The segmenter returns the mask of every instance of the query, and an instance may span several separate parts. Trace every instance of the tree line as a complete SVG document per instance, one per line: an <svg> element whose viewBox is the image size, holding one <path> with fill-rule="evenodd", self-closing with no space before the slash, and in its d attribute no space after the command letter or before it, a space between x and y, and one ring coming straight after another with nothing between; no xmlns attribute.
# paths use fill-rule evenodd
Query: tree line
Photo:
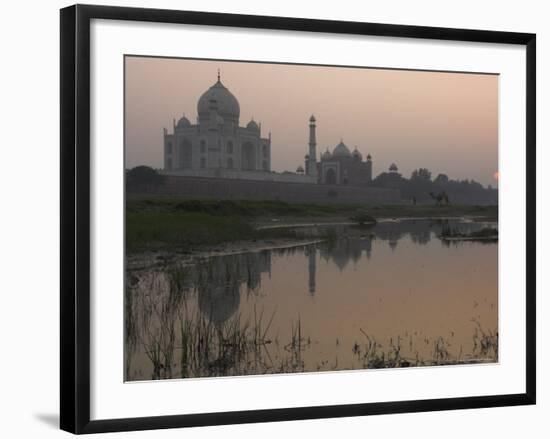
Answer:
<svg viewBox="0 0 550 439"><path fill-rule="evenodd" d="M400 189L402 198L408 200L412 203L461 204L485 204L494 205L498 204L498 189L494 188L490 185L486 187L474 180L462 179L464 180L455 180L451 179L445 174L440 173L433 179L432 174L427 168L420 168L413 171L408 179L396 172L384 172L377 176L373 181L373 186L379 187Z"/></svg>

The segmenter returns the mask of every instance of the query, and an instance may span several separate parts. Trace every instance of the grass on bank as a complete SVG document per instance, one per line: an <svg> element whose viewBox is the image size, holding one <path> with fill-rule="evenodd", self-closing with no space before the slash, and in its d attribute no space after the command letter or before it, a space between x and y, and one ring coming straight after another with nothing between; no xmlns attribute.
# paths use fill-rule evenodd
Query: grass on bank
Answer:
<svg viewBox="0 0 550 439"><path fill-rule="evenodd" d="M258 201L250 200L180 200L172 198L152 198L150 199L131 199L127 201L127 211L132 212L147 211L188 212L203 213L218 216L234 216L249 219L253 218L272 217L282 218L295 217L313 217L317 218L344 217L355 214L359 211L367 213L377 219L385 217L423 217L462 216L466 215L475 216L482 216L488 219L498 219L498 206L458 205L437 206L433 205L410 205L406 204L384 205L374 205L348 204L342 205L306 203L289 203L281 201L269 200Z"/></svg>
<svg viewBox="0 0 550 439"><path fill-rule="evenodd" d="M280 201L224 200L183 200L163 198L151 199L129 200L127 206L127 211L154 211L177 212L190 212L203 213L212 215L235 216L246 218L255 218L265 216L315 216L320 215L325 216L336 215L343 212L353 212L360 206L350 205L343 206L314 204L293 204Z"/></svg>
<svg viewBox="0 0 550 439"><path fill-rule="evenodd" d="M241 217L209 214L197 212L179 212L151 211L133 212L129 211L126 216L126 248L128 252L172 248L176 248L189 252L201 247L215 246L224 243L237 241L282 238L296 238L296 233L290 229L258 230L250 223Z"/></svg>
<svg viewBox="0 0 550 439"><path fill-rule="evenodd" d="M196 245L213 245L232 240L249 239L253 233L253 227L245 221L235 217L217 216L198 212L128 211L126 215L126 240L128 250L137 250L145 248L153 248L168 245L184 245L192 247Z"/></svg>

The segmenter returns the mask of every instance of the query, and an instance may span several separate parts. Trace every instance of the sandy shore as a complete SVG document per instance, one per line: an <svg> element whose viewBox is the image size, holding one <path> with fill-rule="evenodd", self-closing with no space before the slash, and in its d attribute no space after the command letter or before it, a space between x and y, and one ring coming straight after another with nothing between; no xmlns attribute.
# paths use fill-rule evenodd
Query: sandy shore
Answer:
<svg viewBox="0 0 550 439"><path fill-rule="evenodd" d="M271 250L305 246L324 241L321 239L305 239L301 240L291 239L272 239L270 240L242 241L238 241L222 244L212 248L207 248L190 252L186 252L180 249L143 252L130 254L126 256L126 270L131 271L141 270L151 268L157 266L163 266L171 262L178 262L184 265L192 265L196 260L211 257L234 255L239 254L260 252L266 250Z"/></svg>

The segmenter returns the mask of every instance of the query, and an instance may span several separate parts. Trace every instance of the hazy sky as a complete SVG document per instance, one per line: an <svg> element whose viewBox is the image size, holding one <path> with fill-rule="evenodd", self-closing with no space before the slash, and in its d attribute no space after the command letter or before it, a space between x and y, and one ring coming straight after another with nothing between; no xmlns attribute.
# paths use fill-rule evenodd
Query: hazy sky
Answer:
<svg viewBox="0 0 550 439"><path fill-rule="evenodd" d="M317 120L317 148L318 156L328 147L332 148L342 139L351 151L356 145L365 157L368 152L373 156L373 176L385 171L393 161L404 176L409 177L413 169L428 167L434 176L442 172L454 179L474 179L485 185L497 185L494 175L497 170L498 156L498 76L490 75L291 65L153 58L126 57L126 166L148 165L162 168L163 158L163 126L172 131L172 120L184 114L194 124L197 116L197 102L202 93L216 82L217 68L221 70L221 81L240 102L240 125L244 126L252 117L262 124L262 138L272 132L272 170L294 170L303 163L308 141L308 119L313 113Z"/></svg>

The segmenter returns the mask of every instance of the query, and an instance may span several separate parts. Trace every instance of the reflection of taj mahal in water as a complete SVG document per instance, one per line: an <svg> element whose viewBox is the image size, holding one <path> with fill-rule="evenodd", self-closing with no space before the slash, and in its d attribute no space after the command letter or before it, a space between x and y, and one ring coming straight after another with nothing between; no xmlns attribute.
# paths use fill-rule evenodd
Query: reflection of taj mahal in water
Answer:
<svg viewBox="0 0 550 439"><path fill-rule="evenodd" d="M240 107L238 100L222 83L218 72L218 81L199 97L197 106L198 120L194 125L184 116L173 123L173 131L170 135L164 128L164 173L168 175L199 177L210 177L319 184L366 186L372 179L372 159L369 153L365 161L356 146L352 152L341 140L331 151L328 147L317 161L316 118L312 115L309 119L309 136L308 149L304 166L298 166L295 172L275 172L271 170L272 141L270 132L267 137L262 137L262 125L251 119L245 127L239 125Z"/></svg>
<svg viewBox="0 0 550 439"><path fill-rule="evenodd" d="M318 259L334 263L340 270L344 269L350 261L356 262L364 255L370 259L372 248L372 236L361 240L344 240L327 247L314 245L293 247L284 249L271 250L212 258L208 270L210 277L207 282L199 282L198 293L200 311L214 323L222 323L232 316L240 306L242 286L248 291L258 290L261 286L261 278L263 273L271 274L272 258L278 255L286 255L295 253L304 255L304 269L307 265L307 273L304 277L304 288L312 297L316 291L316 280Z"/></svg>
<svg viewBox="0 0 550 439"><path fill-rule="evenodd" d="M367 234L361 238L341 239L331 243L325 243L233 255L212 258L207 268L208 282L197 282L201 285L198 289L199 307L202 313L213 323L220 324L227 320L238 310L242 300L243 288L247 291L258 291L261 287L262 274L266 273L271 276L273 258L291 254L303 255L304 281L304 292L308 292L313 298L317 289L317 265L324 262L333 264L342 272L350 262L356 263L363 257L371 259L373 240L386 241L391 251L395 250L400 239L408 235L412 241L420 245L429 243L432 234L423 221L400 224L401 230L392 223L378 224L376 235ZM199 276L205 275L198 268Z"/></svg>

